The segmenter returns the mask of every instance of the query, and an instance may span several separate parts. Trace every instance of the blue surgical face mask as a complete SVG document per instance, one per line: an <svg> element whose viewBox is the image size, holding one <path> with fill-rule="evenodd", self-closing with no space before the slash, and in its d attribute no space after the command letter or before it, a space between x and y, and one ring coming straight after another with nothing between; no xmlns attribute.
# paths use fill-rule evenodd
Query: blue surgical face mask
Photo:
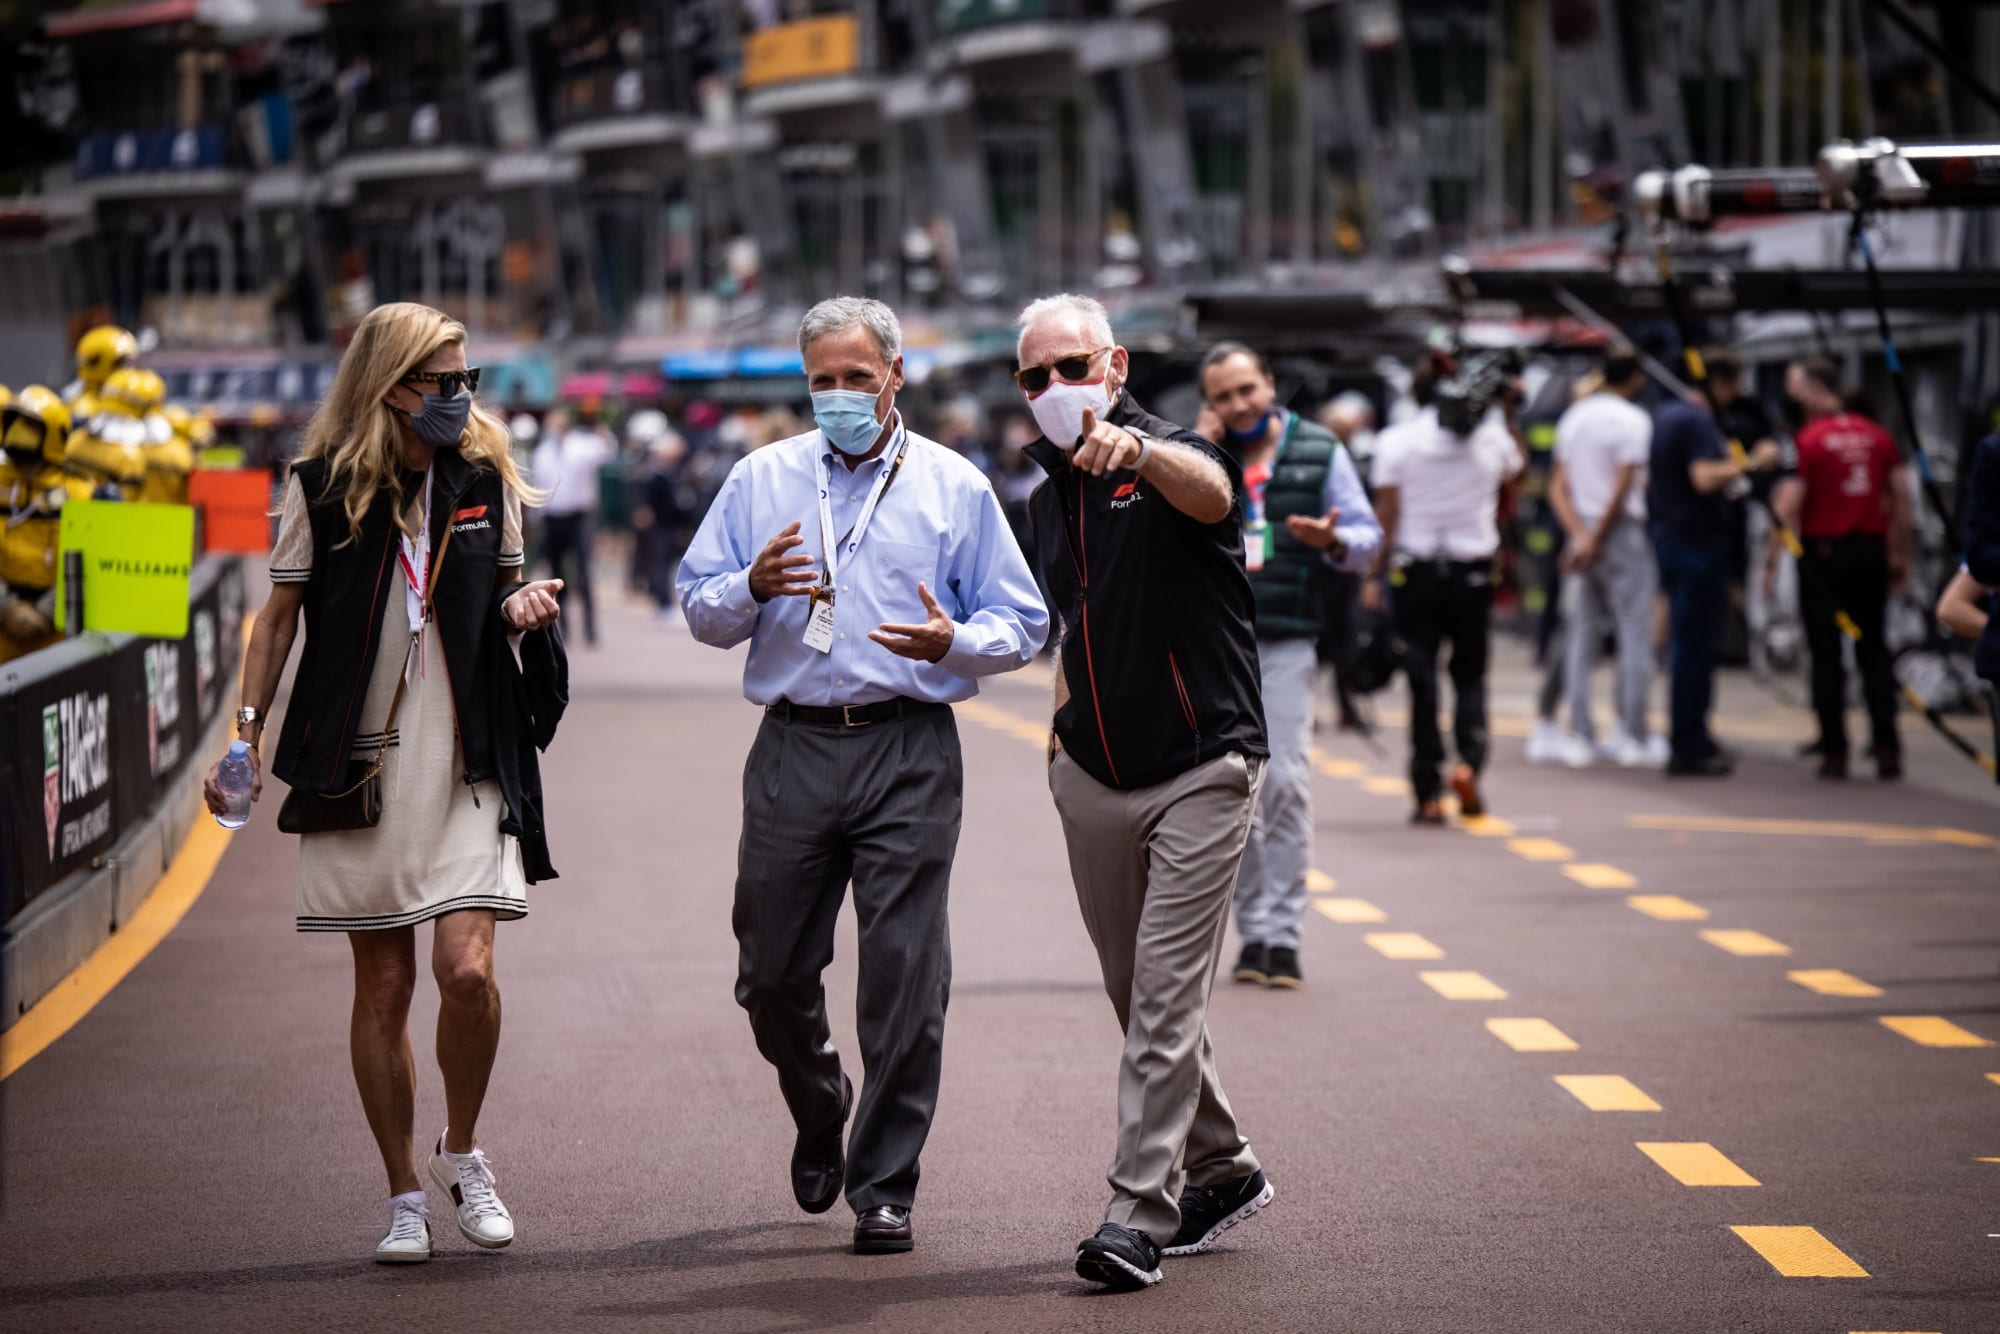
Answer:
<svg viewBox="0 0 2000 1334"><path fill-rule="evenodd" d="M1225 434L1229 441L1239 445L1248 445L1262 439L1278 410L1274 407L1266 410L1249 430L1241 432L1225 426Z"/></svg>
<svg viewBox="0 0 2000 1334"><path fill-rule="evenodd" d="M462 437L473 403L471 391L463 391L452 397L422 395L422 409L410 417L411 427L418 440L428 446L443 448L456 446Z"/></svg>
<svg viewBox="0 0 2000 1334"><path fill-rule="evenodd" d="M811 393L815 423L830 444L837 450L850 456L865 454L873 447L887 420L887 413L878 419L875 414L879 394L847 390L827 390Z"/></svg>

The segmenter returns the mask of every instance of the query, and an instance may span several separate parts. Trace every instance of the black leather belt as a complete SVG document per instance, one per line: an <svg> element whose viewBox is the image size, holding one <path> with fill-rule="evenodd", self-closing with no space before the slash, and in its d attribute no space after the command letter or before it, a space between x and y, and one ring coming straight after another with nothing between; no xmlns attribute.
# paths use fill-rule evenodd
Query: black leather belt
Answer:
<svg viewBox="0 0 2000 1334"><path fill-rule="evenodd" d="M783 721L845 727L857 727L949 709L949 705L900 697L867 704L839 706L817 706L799 705L785 700L766 706L766 713Z"/></svg>

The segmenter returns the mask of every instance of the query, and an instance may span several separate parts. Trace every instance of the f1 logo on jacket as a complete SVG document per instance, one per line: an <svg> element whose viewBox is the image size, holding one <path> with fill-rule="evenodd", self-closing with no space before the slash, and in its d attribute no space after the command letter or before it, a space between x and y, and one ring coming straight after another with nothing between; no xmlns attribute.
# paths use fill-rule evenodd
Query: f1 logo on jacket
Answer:
<svg viewBox="0 0 2000 1334"><path fill-rule="evenodd" d="M1141 498L1137 480L1120 485L1115 489L1109 508L1117 510L1128 508Z"/></svg>

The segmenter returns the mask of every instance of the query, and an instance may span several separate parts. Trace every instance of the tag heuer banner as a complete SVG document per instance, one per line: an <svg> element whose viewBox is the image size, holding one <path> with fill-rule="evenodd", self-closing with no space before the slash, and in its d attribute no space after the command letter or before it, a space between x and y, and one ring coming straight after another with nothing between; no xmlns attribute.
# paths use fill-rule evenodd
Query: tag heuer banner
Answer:
<svg viewBox="0 0 2000 1334"><path fill-rule="evenodd" d="M106 854L122 834L151 812L166 784L192 764L206 765L216 758L200 752L208 727L233 698L240 653L243 589L240 562L232 558L207 560L195 574L185 637L169 640L120 637L71 641L0 667L0 785L7 794L0 815L0 916L10 917L48 887Z"/></svg>

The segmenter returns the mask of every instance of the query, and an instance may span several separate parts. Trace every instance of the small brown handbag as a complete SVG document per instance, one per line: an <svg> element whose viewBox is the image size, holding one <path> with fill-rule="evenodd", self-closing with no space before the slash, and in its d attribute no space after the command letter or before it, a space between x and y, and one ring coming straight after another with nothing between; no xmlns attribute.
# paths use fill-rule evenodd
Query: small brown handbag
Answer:
<svg viewBox="0 0 2000 1334"><path fill-rule="evenodd" d="M419 635L413 632L383 731L383 740L363 767L360 777L348 786L335 792L317 793L292 788L281 805L277 818L277 829L286 834L311 834L377 828L381 813L381 781L385 754L394 731L407 686L409 666L419 644ZM428 624L432 615L438 574L453 531L449 523L431 566L422 609L423 620Z"/></svg>

